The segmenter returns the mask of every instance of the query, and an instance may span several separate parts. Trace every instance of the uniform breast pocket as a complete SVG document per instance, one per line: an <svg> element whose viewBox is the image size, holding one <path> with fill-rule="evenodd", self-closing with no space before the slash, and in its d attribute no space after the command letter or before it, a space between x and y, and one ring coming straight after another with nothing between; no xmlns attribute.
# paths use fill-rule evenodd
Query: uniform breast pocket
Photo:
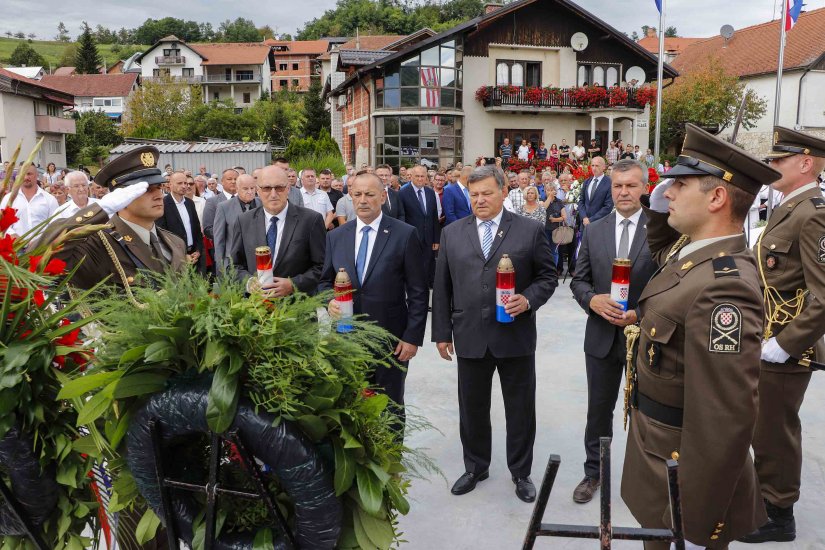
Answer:
<svg viewBox="0 0 825 550"><path fill-rule="evenodd" d="M760 254L761 269L764 269L768 276L781 274L785 271L788 264L793 241L769 234L762 236Z"/></svg>
<svg viewBox="0 0 825 550"><path fill-rule="evenodd" d="M637 369L642 369L654 376L664 379L671 379L675 377L679 368L675 343L676 323L654 311L647 311L640 325L642 332L637 355Z"/></svg>

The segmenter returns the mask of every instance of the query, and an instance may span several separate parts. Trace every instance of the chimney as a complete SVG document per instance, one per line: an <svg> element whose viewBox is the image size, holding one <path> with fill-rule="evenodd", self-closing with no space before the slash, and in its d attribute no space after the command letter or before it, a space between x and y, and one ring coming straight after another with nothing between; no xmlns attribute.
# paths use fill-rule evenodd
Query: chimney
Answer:
<svg viewBox="0 0 825 550"><path fill-rule="evenodd" d="M648 27L646 36L649 37L656 38L657 36L657 29L654 27Z"/></svg>
<svg viewBox="0 0 825 550"><path fill-rule="evenodd" d="M491 1L484 4L484 14L486 15L498 10L502 8L503 4L499 2L495 1Z"/></svg>

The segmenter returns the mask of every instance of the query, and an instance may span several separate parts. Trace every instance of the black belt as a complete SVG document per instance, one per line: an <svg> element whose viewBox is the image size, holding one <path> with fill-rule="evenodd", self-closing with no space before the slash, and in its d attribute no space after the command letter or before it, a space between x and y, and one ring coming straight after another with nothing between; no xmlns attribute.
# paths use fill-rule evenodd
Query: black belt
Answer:
<svg viewBox="0 0 825 550"><path fill-rule="evenodd" d="M662 404L648 397L640 392L636 392L637 404L638 410L650 418L667 425L681 428L683 423L683 409Z"/></svg>

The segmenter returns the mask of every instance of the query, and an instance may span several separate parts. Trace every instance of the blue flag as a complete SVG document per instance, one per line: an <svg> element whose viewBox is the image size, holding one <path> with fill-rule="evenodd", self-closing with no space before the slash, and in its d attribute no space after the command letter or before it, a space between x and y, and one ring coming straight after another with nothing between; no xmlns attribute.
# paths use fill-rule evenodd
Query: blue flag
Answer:
<svg viewBox="0 0 825 550"><path fill-rule="evenodd" d="M662 0L654 0L658 11L659 11L660 14L662 11Z"/></svg>

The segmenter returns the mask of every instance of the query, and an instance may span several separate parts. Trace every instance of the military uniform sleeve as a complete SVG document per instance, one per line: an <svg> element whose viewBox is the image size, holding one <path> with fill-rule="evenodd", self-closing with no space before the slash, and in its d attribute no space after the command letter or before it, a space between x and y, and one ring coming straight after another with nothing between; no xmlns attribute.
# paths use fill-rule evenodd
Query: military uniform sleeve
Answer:
<svg viewBox="0 0 825 550"><path fill-rule="evenodd" d="M779 345L792 356L799 358L825 334L825 211L817 211L803 223L799 238L799 243L802 268L806 288L809 292L805 309L781 331L777 338ZM824 359L817 357L818 362Z"/></svg>
<svg viewBox="0 0 825 550"><path fill-rule="evenodd" d="M669 215L654 211L644 206L643 208L648 220L646 225L648 245L652 256L659 266L665 262L668 253L681 236L679 232L672 228L668 223Z"/></svg>
<svg viewBox="0 0 825 550"><path fill-rule="evenodd" d="M762 318L761 299L754 274L752 283L735 276L719 276L699 292L691 308L685 333L684 354L684 412L679 463L679 472L686 538L699 546L716 547L714 530L719 523L724 521L740 476L750 458L750 446L757 414L757 391L760 363Z"/></svg>

